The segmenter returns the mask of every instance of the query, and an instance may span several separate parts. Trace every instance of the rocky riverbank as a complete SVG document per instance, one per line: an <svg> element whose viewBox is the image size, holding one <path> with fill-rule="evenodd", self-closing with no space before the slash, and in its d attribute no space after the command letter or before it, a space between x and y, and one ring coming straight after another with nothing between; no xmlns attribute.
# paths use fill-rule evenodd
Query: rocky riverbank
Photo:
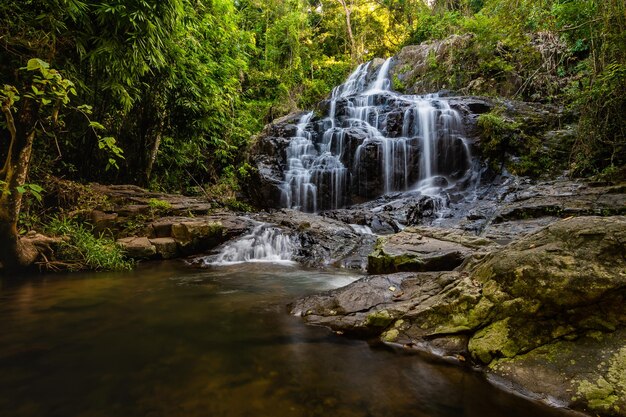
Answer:
<svg viewBox="0 0 626 417"><path fill-rule="evenodd" d="M487 374L513 389L554 404L604 415L626 415L626 314L624 307L626 292L626 217L577 217L557 221L502 248L488 245L481 241L474 242L482 250L468 257L459 268L449 272L419 272L369 276L341 289L299 300L291 306L291 313L302 316L307 323L327 326L337 331L370 337L408 349L425 350L435 355L481 366ZM413 270L425 270L429 255L420 257L411 244L405 256L415 256L408 264ZM394 272L405 264L386 264L387 270L374 256L373 265L376 272ZM412 240L417 235L429 240L428 231L410 231Z"/></svg>

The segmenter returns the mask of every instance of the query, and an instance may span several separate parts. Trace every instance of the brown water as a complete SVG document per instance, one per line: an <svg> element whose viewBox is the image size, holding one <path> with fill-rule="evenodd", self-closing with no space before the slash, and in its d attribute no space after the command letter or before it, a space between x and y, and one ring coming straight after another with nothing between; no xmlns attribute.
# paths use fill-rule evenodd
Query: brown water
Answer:
<svg viewBox="0 0 626 417"><path fill-rule="evenodd" d="M430 363L416 356L399 354L359 341L337 336L324 329L306 326L297 318L287 315L284 304L296 297L345 284L357 277L267 264L244 265L195 271L175 262L150 264L131 273L56 275L10 283L5 280L0 287L0 417L90 417L309 416L367 417L371 416L488 417L565 416L564 412L550 409L497 390L484 381L479 374L448 365Z"/></svg>

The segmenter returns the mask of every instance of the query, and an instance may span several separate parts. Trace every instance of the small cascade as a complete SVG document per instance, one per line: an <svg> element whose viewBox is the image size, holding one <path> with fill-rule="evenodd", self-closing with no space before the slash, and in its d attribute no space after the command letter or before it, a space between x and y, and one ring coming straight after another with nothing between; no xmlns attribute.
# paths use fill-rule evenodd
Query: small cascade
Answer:
<svg viewBox="0 0 626 417"><path fill-rule="evenodd" d="M302 116L286 151L286 165L282 187L282 206L308 212L340 208L358 202L369 200L394 192L416 191L434 198L438 205L446 206L444 191L470 176L471 156L465 139L460 115L446 100L435 95L419 96L401 95L391 90L391 81L388 73L392 62L391 57L379 66L374 77L371 73L372 62L359 65L342 85L335 87L328 102L328 116L320 119L310 112Z"/></svg>
<svg viewBox="0 0 626 417"><path fill-rule="evenodd" d="M213 260L205 259L204 263L208 265L229 265L247 262L291 263L293 254L296 248L296 244L291 236L284 235L280 229L264 223L257 225L249 234L245 235L233 242L226 244L221 251Z"/></svg>
<svg viewBox="0 0 626 417"><path fill-rule="evenodd" d="M390 90L390 85L391 83L388 76L389 67L391 63L391 58L388 58L382 65L377 75L376 79L372 85L366 92L366 94L370 95L384 92Z"/></svg>

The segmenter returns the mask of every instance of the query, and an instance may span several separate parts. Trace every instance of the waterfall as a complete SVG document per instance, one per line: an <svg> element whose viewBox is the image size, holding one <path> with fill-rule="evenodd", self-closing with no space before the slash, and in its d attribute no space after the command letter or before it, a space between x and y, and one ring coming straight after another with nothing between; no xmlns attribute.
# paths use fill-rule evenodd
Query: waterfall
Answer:
<svg viewBox="0 0 626 417"><path fill-rule="evenodd" d="M387 58L381 66L377 75L377 77L373 84L370 88L366 93L371 95L372 94L380 93L385 91L389 91L390 87L390 81L388 77L388 73L391 62L391 58Z"/></svg>
<svg viewBox="0 0 626 417"><path fill-rule="evenodd" d="M280 229L264 223L256 225L250 233L224 246L218 255L211 260L205 257L204 264L209 265L229 265L246 262L292 263L291 259L296 248L296 244L291 236L284 235Z"/></svg>
<svg viewBox="0 0 626 417"><path fill-rule="evenodd" d="M287 169L285 172L285 181L282 187L282 202L285 207L292 207L298 209L306 210L310 206L312 206L312 211L316 211L317 190L315 185L311 181L313 173L311 172L312 164L316 159L317 153L311 139L311 133L305 130L307 125L313 114L309 113L302 116L296 128L296 135L291 140L286 152L287 160Z"/></svg>
<svg viewBox="0 0 626 417"><path fill-rule="evenodd" d="M389 72L392 62L391 57L374 69L372 62L359 65L343 84L334 88L328 101L327 115L322 119L311 113L302 115L286 150L286 164L282 187L282 206L309 212L340 208L356 202L372 199L388 193L414 191L441 199L443 192L470 175L470 153L464 134L460 114L444 99L434 94L425 96L403 95L391 90Z"/></svg>

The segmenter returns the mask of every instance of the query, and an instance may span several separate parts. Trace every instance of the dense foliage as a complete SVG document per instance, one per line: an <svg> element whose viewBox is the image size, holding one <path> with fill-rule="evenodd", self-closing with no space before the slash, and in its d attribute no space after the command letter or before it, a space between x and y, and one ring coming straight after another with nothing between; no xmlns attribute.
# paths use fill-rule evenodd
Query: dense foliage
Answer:
<svg viewBox="0 0 626 417"><path fill-rule="evenodd" d="M19 0L0 3L0 83L22 92L32 90L32 78L22 70L35 57L72 83L72 101L61 111L60 123L37 125L30 183L48 173L73 179L107 182L130 182L166 190L187 191L210 184L234 184L249 170L242 157L247 142L268 121L299 108L307 108L329 93L359 61L396 53L403 45L442 40L452 35L461 35L440 61L433 59L423 81L434 88L447 88L463 93L489 94L559 104L580 115L579 134L572 146L570 166L576 174L614 173L625 164L626 88L626 14L623 0L434 0L161 0ZM0 155L6 154L8 144L0 142ZM0 127L3 132L8 128L3 118Z"/></svg>

